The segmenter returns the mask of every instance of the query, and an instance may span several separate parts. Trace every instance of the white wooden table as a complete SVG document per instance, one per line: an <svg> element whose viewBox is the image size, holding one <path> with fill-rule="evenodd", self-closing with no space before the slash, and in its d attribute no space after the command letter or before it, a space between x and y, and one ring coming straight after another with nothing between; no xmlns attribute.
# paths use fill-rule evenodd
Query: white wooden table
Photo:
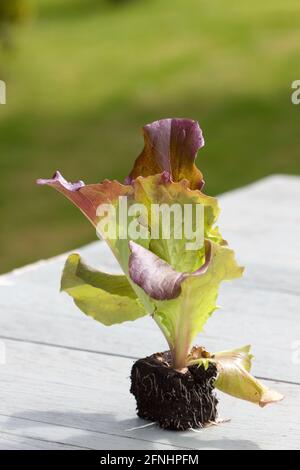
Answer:
<svg viewBox="0 0 300 470"><path fill-rule="evenodd" d="M257 359L254 366L254 374L286 396L285 402L264 409L220 394L220 409L222 417L233 418L230 423L197 432L180 433L163 431L155 426L129 431L146 423L136 417L134 399L129 393L129 374L134 359L166 348L162 336L150 318L108 328L104 327L80 313L67 295L59 293L60 274L66 255L32 265L0 277L0 335L1 347L6 349L6 363L0 366L0 448L5 449L264 449L300 449L300 211L300 177L273 176L255 184L224 195L220 198L222 213L220 224L224 235L236 250L239 261L247 267L245 279L223 285L219 303L224 306L208 323L205 334L198 341L212 351L227 349L252 343ZM116 267L104 244L98 241L77 251L92 265L116 273Z"/></svg>

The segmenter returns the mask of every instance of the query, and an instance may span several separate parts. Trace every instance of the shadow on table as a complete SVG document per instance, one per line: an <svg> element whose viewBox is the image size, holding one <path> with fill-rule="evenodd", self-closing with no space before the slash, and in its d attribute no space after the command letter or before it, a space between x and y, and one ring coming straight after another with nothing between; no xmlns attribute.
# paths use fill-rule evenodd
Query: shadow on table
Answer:
<svg viewBox="0 0 300 470"><path fill-rule="evenodd" d="M112 414L49 411L45 412L25 411L14 415L8 419L4 426L4 430L18 434L23 431L22 436L46 440L50 442L60 442L67 445L99 450L103 449L110 450L124 448L124 444L128 438L128 449L141 449L146 450L157 449L158 445L167 449L174 446L180 449L194 449L199 450L203 449L246 450L259 450L260 448L258 444L249 440L239 439L232 439L224 437L214 439L214 434L219 428L211 428L194 432L181 432L163 431L155 425L143 427L149 423L137 418L125 420L119 420ZM54 425L69 430L69 434L57 432ZM30 433L30 428L36 428L34 433ZM224 434L226 434L226 424L224 424ZM35 431L40 427L40 434ZM108 449L108 441L110 446Z"/></svg>

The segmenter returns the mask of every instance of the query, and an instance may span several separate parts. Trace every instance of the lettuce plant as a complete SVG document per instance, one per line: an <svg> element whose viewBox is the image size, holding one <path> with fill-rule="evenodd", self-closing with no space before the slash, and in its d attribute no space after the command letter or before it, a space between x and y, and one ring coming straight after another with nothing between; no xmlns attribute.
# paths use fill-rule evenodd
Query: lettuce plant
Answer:
<svg viewBox="0 0 300 470"><path fill-rule="evenodd" d="M193 347L193 343L209 318L217 308L218 291L221 283L241 277L244 269L237 264L233 251L222 237L216 224L219 213L218 201L202 192L204 184L203 175L194 164L197 153L204 145L202 132L197 122L183 119L167 119L144 126L145 147L124 183L106 180L101 183L86 185L81 181L69 184L58 171L50 180L38 180L38 184L47 184L59 191L81 210L109 245L124 274L114 275L97 271L84 263L78 254L69 255L62 276L61 289L69 294L82 311L105 325L110 325L135 320L146 315L151 315L167 341L171 355L173 368L183 372L187 367L197 364L207 368L211 362L217 366L218 374L215 386L224 392L241 399L264 406L269 403L276 402L283 398L280 394L265 387L250 374L252 359L249 346L231 351L210 353L199 347ZM179 240L172 229L168 239L162 236L164 221L162 216L156 221L158 237L152 238L150 229L151 216L145 217L128 211L128 221L118 217L118 237L104 234L102 222L105 215L98 209L105 204L113 205L117 214L120 210L120 201L126 197L129 208L138 203L150 208L153 204L202 206L204 213L204 244L197 250L185 250L187 240L184 235ZM134 240L125 233L124 224L130 220L137 224L140 230Z"/></svg>

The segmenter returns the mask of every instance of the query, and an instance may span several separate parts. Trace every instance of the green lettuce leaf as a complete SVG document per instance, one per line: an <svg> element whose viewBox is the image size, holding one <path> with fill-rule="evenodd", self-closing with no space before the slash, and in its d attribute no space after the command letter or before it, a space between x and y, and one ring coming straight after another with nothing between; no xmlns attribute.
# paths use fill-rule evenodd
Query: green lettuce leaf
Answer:
<svg viewBox="0 0 300 470"><path fill-rule="evenodd" d="M126 276L118 275L112 275L96 271L84 264L81 260L79 254L71 254L67 260L64 269L61 282L61 290L69 294L73 299L75 303L84 313L107 326L128 321L132 321L137 319L146 315L147 313L140 303Z"/></svg>
<svg viewBox="0 0 300 470"><path fill-rule="evenodd" d="M213 356L218 369L218 376L215 385L221 391L237 398L257 404L261 407L264 407L269 404L281 401L284 397L279 393L266 387L254 377L250 373L252 365L252 361L253 357L250 352L251 346L245 346L245 347L233 350L216 353Z"/></svg>
<svg viewBox="0 0 300 470"><path fill-rule="evenodd" d="M165 261L176 270L192 272L201 267L204 261L204 239L213 241L220 244L225 244L215 225L220 211L217 199L206 195L198 190L190 190L188 181L184 180L177 183L172 182L165 173L160 175L150 176L145 178L139 177L133 183L134 193L132 197L134 201L142 204L147 208L148 218L145 222L149 229L149 250ZM199 224L203 225L203 231L202 248L186 250L187 244L195 240L189 240L186 235L184 224L184 212L188 205L191 210L192 216L189 220L193 222L193 232L197 233L195 225L197 207L202 209L202 217L200 217ZM151 217L151 209L155 204L164 207L165 211L161 211L156 219ZM173 217L172 208L179 207L182 212L182 220L175 223ZM163 236L163 232L166 227L170 227L170 231L167 238ZM151 237L150 226L158 234L157 238ZM182 237L178 238L176 230L182 233ZM169 225L167 217L172 221Z"/></svg>
<svg viewBox="0 0 300 470"><path fill-rule="evenodd" d="M243 269L237 265L234 256L234 252L225 246L219 245L213 242L206 242L206 263L194 273L178 272L167 263L148 250L131 241L130 246L132 252L129 263L129 273L132 280L150 296L155 305L155 311L154 316L167 332L168 340L172 347L175 368L180 369L185 367L188 355L193 341L217 307L216 304L220 282L227 280L231 280L242 276Z"/></svg>

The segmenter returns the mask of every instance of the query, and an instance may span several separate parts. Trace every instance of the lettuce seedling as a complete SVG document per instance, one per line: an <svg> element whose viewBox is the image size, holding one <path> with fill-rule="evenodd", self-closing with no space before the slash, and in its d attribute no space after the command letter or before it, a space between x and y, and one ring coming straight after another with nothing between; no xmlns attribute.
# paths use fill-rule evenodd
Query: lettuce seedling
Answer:
<svg viewBox="0 0 300 470"><path fill-rule="evenodd" d="M105 325L110 325L135 320L149 314L159 327L168 344L170 357L170 367L182 374L190 367L197 366L206 369L215 365L217 372L215 387L235 397L264 406L282 399L281 395L265 387L250 374L252 359L249 346L231 351L208 353L203 348L193 347L195 339L217 307L217 300L220 283L242 277L243 269L237 263L233 252L222 237L216 224L219 213L218 200L203 193L204 180L202 174L195 165L196 152L204 146L202 131L196 121L182 119L167 119L144 126L145 147L124 184L106 180L102 183L86 185L81 181L69 184L58 171L51 180L38 180L38 184L47 184L59 191L78 207L94 226L108 244L125 275L113 275L97 271L86 265L77 253L68 257L62 276L61 288L73 298L76 305L86 314ZM170 207L175 204L183 208L187 205L194 207L201 205L204 214L203 229L204 242L198 250L186 250L188 240L183 233L181 238L176 237L174 227L170 231L168 238L162 236L165 221L162 215L154 222L156 237L152 237L150 206L163 204ZM119 216L121 202L125 197L129 208L127 219L117 217L117 236L112 236L103 229L107 221L101 207L110 204ZM137 204L149 208L148 217L129 210ZM129 237L125 229L129 222L135 222L137 229L134 239Z"/></svg>

